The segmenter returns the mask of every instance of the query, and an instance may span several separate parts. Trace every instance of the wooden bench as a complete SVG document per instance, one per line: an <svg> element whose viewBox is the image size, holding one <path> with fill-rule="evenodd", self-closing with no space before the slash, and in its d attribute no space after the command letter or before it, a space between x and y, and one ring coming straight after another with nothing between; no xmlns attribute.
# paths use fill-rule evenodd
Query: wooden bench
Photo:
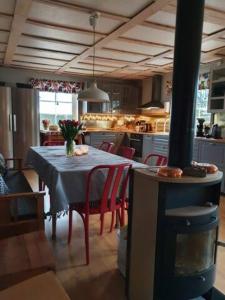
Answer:
<svg viewBox="0 0 225 300"><path fill-rule="evenodd" d="M22 159L6 159L7 164L13 160L15 167L10 169L9 169L4 179L9 189L9 194L5 195L0 195L0 239L18 234L30 232L38 230L44 230L44 192L34 192L30 186L22 171Z"/></svg>
<svg viewBox="0 0 225 300"><path fill-rule="evenodd" d="M0 299L3 300L45 300L49 299L60 300L68 300L70 299L66 293L58 280L53 272L48 272L43 274L36 276L28 280L24 281L19 284L13 286L0 292Z"/></svg>
<svg viewBox="0 0 225 300"><path fill-rule="evenodd" d="M55 271L55 262L52 253L51 249L43 231L37 231L0 240L0 289L3 289L34 276L48 271L50 270Z"/></svg>

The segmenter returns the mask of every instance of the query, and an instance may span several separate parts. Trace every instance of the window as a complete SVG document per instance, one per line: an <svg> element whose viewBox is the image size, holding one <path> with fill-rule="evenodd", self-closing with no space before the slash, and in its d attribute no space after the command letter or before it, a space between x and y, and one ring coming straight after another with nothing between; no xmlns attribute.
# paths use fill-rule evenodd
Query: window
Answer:
<svg viewBox="0 0 225 300"><path fill-rule="evenodd" d="M41 91L39 92L40 108L40 116L41 128L42 126L42 120L45 119L49 119L51 124L58 124L59 119L78 119L78 109L77 96L76 94L64 93L58 93Z"/></svg>
<svg viewBox="0 0 225 300"><path fill-rule="evenodd" d="M209 124L211 119L211 114L207 112L208 103L209 89L200 89L202 90L198 90L197 94L196 105L196 120L197 118L201 118L205 119L205 124Z"/></svg>

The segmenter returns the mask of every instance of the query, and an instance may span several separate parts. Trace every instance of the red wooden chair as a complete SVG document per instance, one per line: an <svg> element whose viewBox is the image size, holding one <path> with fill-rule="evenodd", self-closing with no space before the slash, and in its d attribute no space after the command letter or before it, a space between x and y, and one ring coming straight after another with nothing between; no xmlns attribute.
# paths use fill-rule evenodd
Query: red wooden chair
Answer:
<svg viewBox="0 0 225 300"><path fill-rule="evenodd" d="M56 140L58 141L45 141L43 144L43 146L58 146L66 144L65 143L65 141L60 141Z"/></svg>
<svg viewBox="0 0 225 300"><path fill-rule="evenodd" d="M122 146L121 146L118 151L118 154L123 157L129 159L133 159L135 153L135 149L130 147Z"/></svg>
<svg viewBox="0 0 225 300"><path fill-rule="evenodd" d="M147 165L152 161L150 160L154 160L155 162L155 164L153 165L158 166L165 166L167 163L167 157L162 155L157 154L153 154L151 153L149 154L148 154L144 160L144 164L148 164Z"/></svg>
<svg viewBox="0 0 225 300"><path fill-rule="evenodd" d="M113 148L114 148L115 144L111 142L104 142L104 140L100 146L99 145L99 150L101 150L107 152L112 152Z"/></svg>
<svg viewBox="0 0 225 300"><path fill-rule="evenodd" d="M118 213L121 226L125 225L124 224L124 206L126 195L128 181L130 172L131 164L125 163L126 164L110 165L100 165L95 167L88 173L86 189L85 202L73 203L69 205L69 224L68 241L68 245L71 241L72 233L72 216L73 210L77 211L80 215L83 221L84 225L85 238L86 252L86 263L89 264L89 215L100 214L100 236L103 232L104 221L104 217L105 213L110 212L112 213L112 217L111 221L110 232L112 231L115 217L115 212ZM103 174L104 178L104 182L102 185L102 193L99 200L91 201L91 189L94 184L93 180L97 176Z"/></svg>

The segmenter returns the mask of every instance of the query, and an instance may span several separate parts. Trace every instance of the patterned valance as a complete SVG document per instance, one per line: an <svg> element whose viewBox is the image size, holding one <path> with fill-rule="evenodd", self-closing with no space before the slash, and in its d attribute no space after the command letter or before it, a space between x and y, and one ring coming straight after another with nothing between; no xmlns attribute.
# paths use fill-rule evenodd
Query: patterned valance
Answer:
<svg viewBox="0 0 225 300"><path fill-rule="evenodd" d="M62 81L54 80L40 79L36 79L32 78L29 82L32 86L34 88L38 89L42 91L54 92L71 93L77 93L84 88L84 83L82 82L76 82Z"/></svg>
<svg viewBox="0 0 225 300"><path fill-rule="evenodd" d="M209 73L201 73L203 74L199 74L199 78L198 87L199 90L209 89L210 87Z"/></svg>

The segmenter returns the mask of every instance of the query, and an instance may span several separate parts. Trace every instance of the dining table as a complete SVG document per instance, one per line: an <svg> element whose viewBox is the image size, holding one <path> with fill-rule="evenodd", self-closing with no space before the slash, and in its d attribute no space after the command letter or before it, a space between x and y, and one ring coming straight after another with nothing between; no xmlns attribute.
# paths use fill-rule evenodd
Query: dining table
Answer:
<svg viewBox="0 0 225 300"><path fill-rule="evenodd" d="M27 165L33 168L38 175L40 180L46 184L49 190L50 200L50 213L52 217L52 238L56 238L56 221L57 217L60 213L68 211L69 204L76 202L85 202L86 183L87 173L93 168L99 165L107 165L127 163L131 164L133 169L138 168L147 168L148 166L144 164L110 153L98 149L88 145L88 153L79 156L75 155L70 157L66 156L65 150L65 146L37 146L35 147L30 147L27 154ZM98 198L103 177L98 175L95 179L95 182L91 191L91 197L92 201ZM82 147L81 145L77 145L74 149Z"/></svg>

